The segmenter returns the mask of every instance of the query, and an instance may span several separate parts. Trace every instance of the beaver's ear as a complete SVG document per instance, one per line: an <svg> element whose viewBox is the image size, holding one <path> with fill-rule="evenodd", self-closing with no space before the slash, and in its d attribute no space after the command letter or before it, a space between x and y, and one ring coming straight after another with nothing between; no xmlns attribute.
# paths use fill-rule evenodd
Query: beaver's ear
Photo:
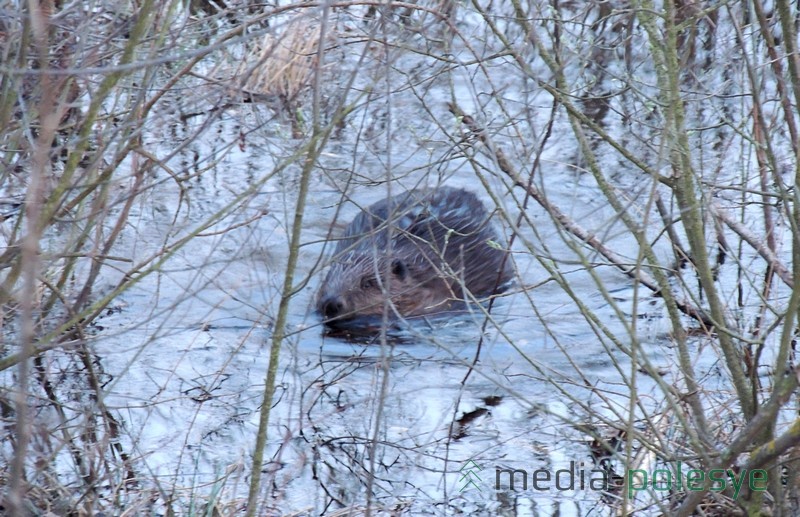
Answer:
<svg viewBox="0 0 800 517"><path fill-rule="evenodd" d="M401 280L405 280L406 276L408 272L407 266L403 260L399 259L394 259L392 263L392 269L391 267L392 274L399 278Z"/></svg>

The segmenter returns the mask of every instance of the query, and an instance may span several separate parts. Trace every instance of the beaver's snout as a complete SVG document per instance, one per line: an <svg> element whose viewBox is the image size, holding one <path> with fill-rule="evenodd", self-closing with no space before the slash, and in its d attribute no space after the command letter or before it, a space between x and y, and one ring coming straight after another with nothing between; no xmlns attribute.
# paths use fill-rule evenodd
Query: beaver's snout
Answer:
<svg viewBox="0 0 800 517"><path fill-rule="evenodd" d="M322 314L326 319L331 319L339 317L344 313L345 305L341 297L335 296L329 296L320 301L320 305Z"/></svg>

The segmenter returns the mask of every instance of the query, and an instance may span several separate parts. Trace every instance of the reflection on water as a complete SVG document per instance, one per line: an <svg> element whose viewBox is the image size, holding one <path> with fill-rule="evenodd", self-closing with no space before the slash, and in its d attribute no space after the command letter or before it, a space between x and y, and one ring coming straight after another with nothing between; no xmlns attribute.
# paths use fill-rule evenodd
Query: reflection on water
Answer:
<svg viewBox="0 0 800 517"><path fill-rule="evenodd" d="M598 296L595 281L578 265L566 265L572 291L598 319L590 325L564 290L551 281L530 250L519 243L547 239L547 253L557 257L571 252L549 220L530 207L537 228L522 227L514 253L518 276L516 288L497 299L488 322L483 307L392 324L382 336L377 323L366 329L326 329L313 309L313 297L338 230L361 209L388 195L383 179L391 161L394 191L441 183L472 190L493 207L464 157L453 157L451 145L429 117L420 118L418 104L410 102L397 113L431 134L429 147L396 148L393 155L370 154L359 139L336 141L320 160L305 214L303 240L284 342L281 349L277 389L272 408L265 486L273 508L288 512L363 504L370 471L378 504L421 512L436 504L444 510L492 513L514 508L519 513L577 512L599 504L596 496L578 493L495 493L490 487L495 466L533 469L588 459L588 439L575 429L585 416L584 403L616 419L609 406L626 407L626 393L615 383L628 362L598 329L600 323L617 336L627 335L617 313ZM153 474L180 486L204 486L251 459L288 251L287 246L296 201L298 165L275 169L292 155L285 137L269 131L257 106L214 123L213 131L174 158L176 169L199 173L184 184L161 178L132 215L133 232L120 241L118 254L136 261L154 253L238 199L238 208L174 253L157 274L145 278L121 298L121 310L103 319L105 328L92 345L111 379L105 404L123 414L128 447L136 450ZM573 208L573 217L599 217L603 209L565 172L549 194ZM184 122L165 137L156 126L146 143L166 153L193 129ZM481 490L461 491L462 467L471 460L486 471L477 477ZM490 178L491 186L512 219L520 209L499 178ZM628 280L613 272L600 270L605 286L630 299ZM247 483L226 485L229 498L242 498ZM639 392L645 397L653 387L644 377ZM429 93L446 99L446 91Z"/></svg>

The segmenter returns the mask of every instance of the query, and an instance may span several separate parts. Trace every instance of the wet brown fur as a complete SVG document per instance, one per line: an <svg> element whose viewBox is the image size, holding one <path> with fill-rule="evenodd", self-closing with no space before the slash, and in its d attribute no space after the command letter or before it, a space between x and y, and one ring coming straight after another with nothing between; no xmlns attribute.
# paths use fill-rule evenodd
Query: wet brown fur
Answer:
<svg viewBox="0 0 800 517"><path fill-rule="evenodd" d="M347 321L363 317L378 317L384 314L384 300L390 301L388 315L414 316L445 311L464 301L488 296L502 290L512 278L511 266L503 251L491 246L488 241L499 242L485 207L472 192L461 189L443 187L432 191L410 191L371 205L353 219L336 247L334 260L317 296L317 309L329 323Z"/></svg>

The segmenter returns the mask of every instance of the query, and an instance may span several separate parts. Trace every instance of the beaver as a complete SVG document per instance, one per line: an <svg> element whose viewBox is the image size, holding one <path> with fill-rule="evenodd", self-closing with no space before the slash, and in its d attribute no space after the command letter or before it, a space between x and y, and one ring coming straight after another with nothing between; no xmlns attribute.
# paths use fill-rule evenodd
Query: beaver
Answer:
<svg viewBox="0 0 800 517"><path fill-rule="evenodd" d="M316 307L329 327L359 326L358 322L377 321L384 315L384 299L389 299L393 308L388 311L389 318L427 315L454 309L473 298L483 298L505 290L513 277L510 261L498 244L499 240L486 209L473 192L457 188L440 187L434 190L412 190L375 203L359 213L347 227L335 249L333 262L318 293Z"/></svg>

